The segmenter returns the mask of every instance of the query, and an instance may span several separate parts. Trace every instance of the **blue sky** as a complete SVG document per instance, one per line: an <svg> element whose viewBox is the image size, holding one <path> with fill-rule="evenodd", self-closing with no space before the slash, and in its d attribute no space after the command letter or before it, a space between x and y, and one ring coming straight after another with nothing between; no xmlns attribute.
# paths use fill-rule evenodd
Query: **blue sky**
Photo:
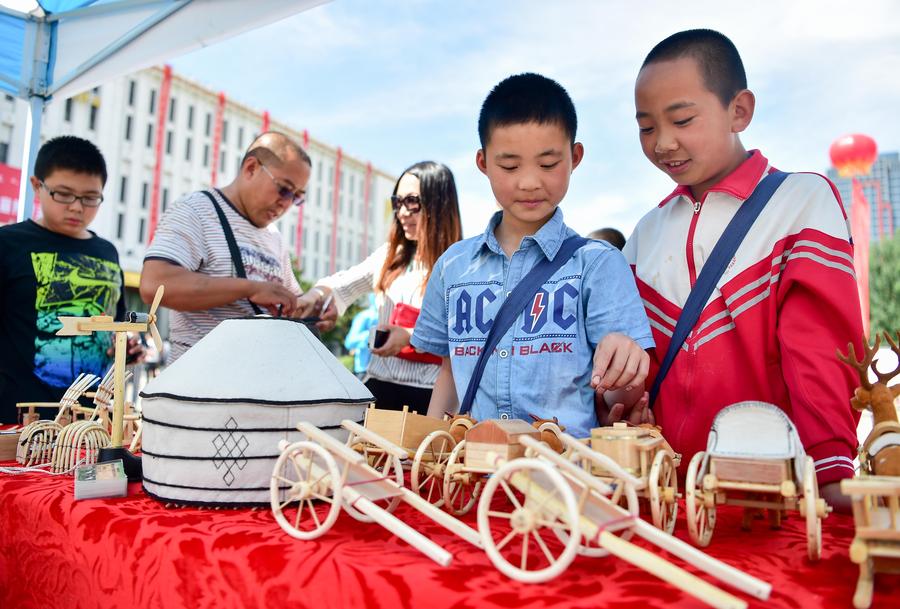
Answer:
<svg viewBox="0 0 900 609"><path fill-rule="evenodd" d="M586 147L585 160L576 171L563 206L567 221L581 233L609 224L629 233L638 219L674 186L643 157L638 142L633 103L633 82L643 57L656 42L677 30L709 26L730 36L741 52L757 102L755 117L743 140L748 148L759 148L782 170L826 171L830 142L847 132L873 135L882 151L900 150L900 3L887 0L865 2L829 1L686 2L538 1L338 0L171 61L175 71L309 132L313 136L394 174L418 160L431 159L447 163L457 177L466 237L480 231L495 207L487 181L475 168L477 112L491 86L510 74L532 70L556 79L570 91L579 114L578 138Z"/></svg>

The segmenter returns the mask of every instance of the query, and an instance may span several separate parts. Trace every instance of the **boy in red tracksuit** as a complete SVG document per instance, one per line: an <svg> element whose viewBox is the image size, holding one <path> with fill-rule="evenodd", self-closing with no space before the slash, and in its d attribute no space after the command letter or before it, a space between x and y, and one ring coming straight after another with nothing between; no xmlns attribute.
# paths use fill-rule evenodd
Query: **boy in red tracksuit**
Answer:
<svg viewBox="0 0 900 609"><path fill-rule="evenodd" d="M837 508L850 508L839 488L839 480L853 476L857 417L848 403L856 383L852 371L836 359L835 352L852 341L860 349L863 330L847 219L835 187L823 176L797 173L789 175L758 217L727 268L661 386L653 413L675 451L688 463L693 454L706 448L708 433L716 413L728 405L745 400L759 400L777 405L793 419L806 452L814 458L821 495ZM677 33L658 44L645 59L635 85L636 116L644 155L679 186L640 221L623 252L633 268L657 346L651 357L651 381L669 345L673 329L699 273L729 221L765 175L775 170L758 150L747 152L738 137L753 118L755 99L748 87L740 56L729 38L711 30L694 30Z"/></svg>

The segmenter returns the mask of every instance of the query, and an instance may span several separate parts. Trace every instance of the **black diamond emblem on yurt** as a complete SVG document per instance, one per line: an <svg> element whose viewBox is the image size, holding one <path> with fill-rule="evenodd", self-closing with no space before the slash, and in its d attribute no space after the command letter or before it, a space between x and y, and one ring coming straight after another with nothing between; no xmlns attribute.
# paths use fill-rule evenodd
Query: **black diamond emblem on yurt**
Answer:
<svg viewBox="0 0 900 609"><path fill-rule="evenodd" d="M245 452L249 446L249 442L244 434L238 435L237 431L239 426L231 416L225 424L226 433L217 434L212 441L213 445L216 450L213 460L213 464L217 470L224 466L223 480L227 486L232 486L235 477L232 471L236 465L239 470L243 470L247 463Z"/></svg>

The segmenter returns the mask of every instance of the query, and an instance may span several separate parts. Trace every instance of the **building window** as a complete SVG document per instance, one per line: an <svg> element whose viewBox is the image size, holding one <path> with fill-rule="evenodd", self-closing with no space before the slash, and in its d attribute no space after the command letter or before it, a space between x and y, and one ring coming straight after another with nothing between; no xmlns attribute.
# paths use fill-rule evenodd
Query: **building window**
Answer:
<svg viewBox="0 0 900 609"><path fill-rule="evenodd" d="M317 188L316 193L316 205L317 207L321 207L321 198L322 192L321 188Z"/></svg>
<svg viewBox="0 0 900 609"><path fill-rule="evenodd" d="M243 149L244 145L244 130L243 126L240 126L238 132L238 147L239 149Z"/></svg>
<svg viewBox="0 0 900 609"><path fill-rule="evenodd" d="M142 182L141 209L147 209L148 205L149 184L146 182Z"/></svg>
<svg viewBox="0 0 900 609"><path fill-rule="evenodd" d="M166 147L165 151L167 155L172 153L173 136L173 131L167 131L166 136Z"/></svg>
<svg viewBox="0 0 900 609"><path fill-rule="evenodd" d="M168 120L173 121L175 120L176 104L176 100L174 97L170 99L169 105Z"/></svg>
<svg viewBox="0 0 900 609"><path fill-rule="evenodd" d="M221 151L220 155L219 170L220 172L224 173L225 169L226 155L224 151Z"/></svg>
<svg viewBox="0 0 900 609"><path fill-rule="evenodd" d="M226 143L228 139L228 121L223 119L222 124L221 137L221 141L222 143Z"/></svg>
<svg viewBox="0 0 900 609"><path fill-rule="evenodd" d="M139 222L138 241L140 244L144 244L145 234L145 225L146 221L144 218L140 218Z"/></svg>
<svg viewBox="0 0 900 609"><path fill-rule="evenodd" d="M65 100L64 119L67 122L71 122L72 108L72 100L73 99L69 98Z"/></svg>
<svg viewBox="0 0 900 609"><path fill-rule="evenodd" d="M169 192L168 188L163 188L162 191L162 211L165 212L167 208L169 197Z"/></svg>
<svg viewBox="0 0 900 609"><path fill-rule="evenodd" d="M0 163L6 164L8 160L9 146L8 142L0 142Z"/></svg>
<svg viewBox="0 0 900 609"><path fill-rule="evenodd" d="M209 157L210 149L208 144L204 144L203 153L203 166L205 167L209 167Z"/></svg>
<svg viewBox="0 0 900 609"><path fill-rule="evenodd" d="M132 108L134 105L136 89L136 82L133 80L129 80L128 104Z"/></svg>
<svg viewBox="0 0 900 609"><path fill-rule="evenodd" d="M152 123L148 123L147 127L146 140L146 148L152 148L153 136L154 128Z"/></svg>
<svg viewBox="0 0 900 609"><path fill-rule="evenodd" d="M156 105L156 90L151 88L150 97L149 108L149 112L151 115L155 113Z"/></svg>
<svg viewBox="0 0 900 609"><path fill-rule="evenodd" d="M185 153L185 161L190 161L192 153L192 138L188 137L186 140Z"/></svg>
<svg viewBox="0 0 900 609"><path fill-rule="evenodd" d="M132 116L127 116L125 126L125 141L131 141L131 137L132 131L133 120Z"/></svg>
<svg viewBox="0 0 900 609"><path fill-rule="evenodd" d="M90 105L89 122L89 130L96 130L96 123L98 112L98 107L94 105Z"/></svg>
<svg viewBox="0 0 900 609"><path fill-rule="evenodd" d="M210 137L211 131L212 117L211 113L206 113L205 124L205 135Z"/></svg>
<svg viewBox="0 0 900 609"><path fill-rule="evenodd" d="M188 106L187 125L188 129L193 129L194 110L194 106Z"/></svg>
<svg viewBox="0 0 900 609"><path fill-rule="evenodd" d="M117 232L116 230L117 239L120 240L123 238L124 228L124 212L119 212L117 216Z"/></svg>
<svg viewBox="0 0 900 609"><path fill-rule="evenodd" d="M120 187L119 200L124 203L126 201L127 189L127 176L122 176L120 179Z"/></svg>

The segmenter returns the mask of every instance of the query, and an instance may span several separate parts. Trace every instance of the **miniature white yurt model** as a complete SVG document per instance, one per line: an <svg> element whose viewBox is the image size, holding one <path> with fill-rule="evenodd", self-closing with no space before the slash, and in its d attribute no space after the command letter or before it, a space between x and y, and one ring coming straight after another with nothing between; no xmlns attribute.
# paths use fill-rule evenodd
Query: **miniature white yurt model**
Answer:
<svg viewBox="0 0 900 609"><path fill-rule="evenodd" d="M269 503L271 473L279 454L279 440L293 442L305 439L297 429L297 422L307 421L345 441L347 432L339 425L344 418L361 423L366 406L374 399L369 390L326 349L302 323L287 319L261 317L223 321L143 389L143 487L150 496L170 503L229 506Z"/></svg>

